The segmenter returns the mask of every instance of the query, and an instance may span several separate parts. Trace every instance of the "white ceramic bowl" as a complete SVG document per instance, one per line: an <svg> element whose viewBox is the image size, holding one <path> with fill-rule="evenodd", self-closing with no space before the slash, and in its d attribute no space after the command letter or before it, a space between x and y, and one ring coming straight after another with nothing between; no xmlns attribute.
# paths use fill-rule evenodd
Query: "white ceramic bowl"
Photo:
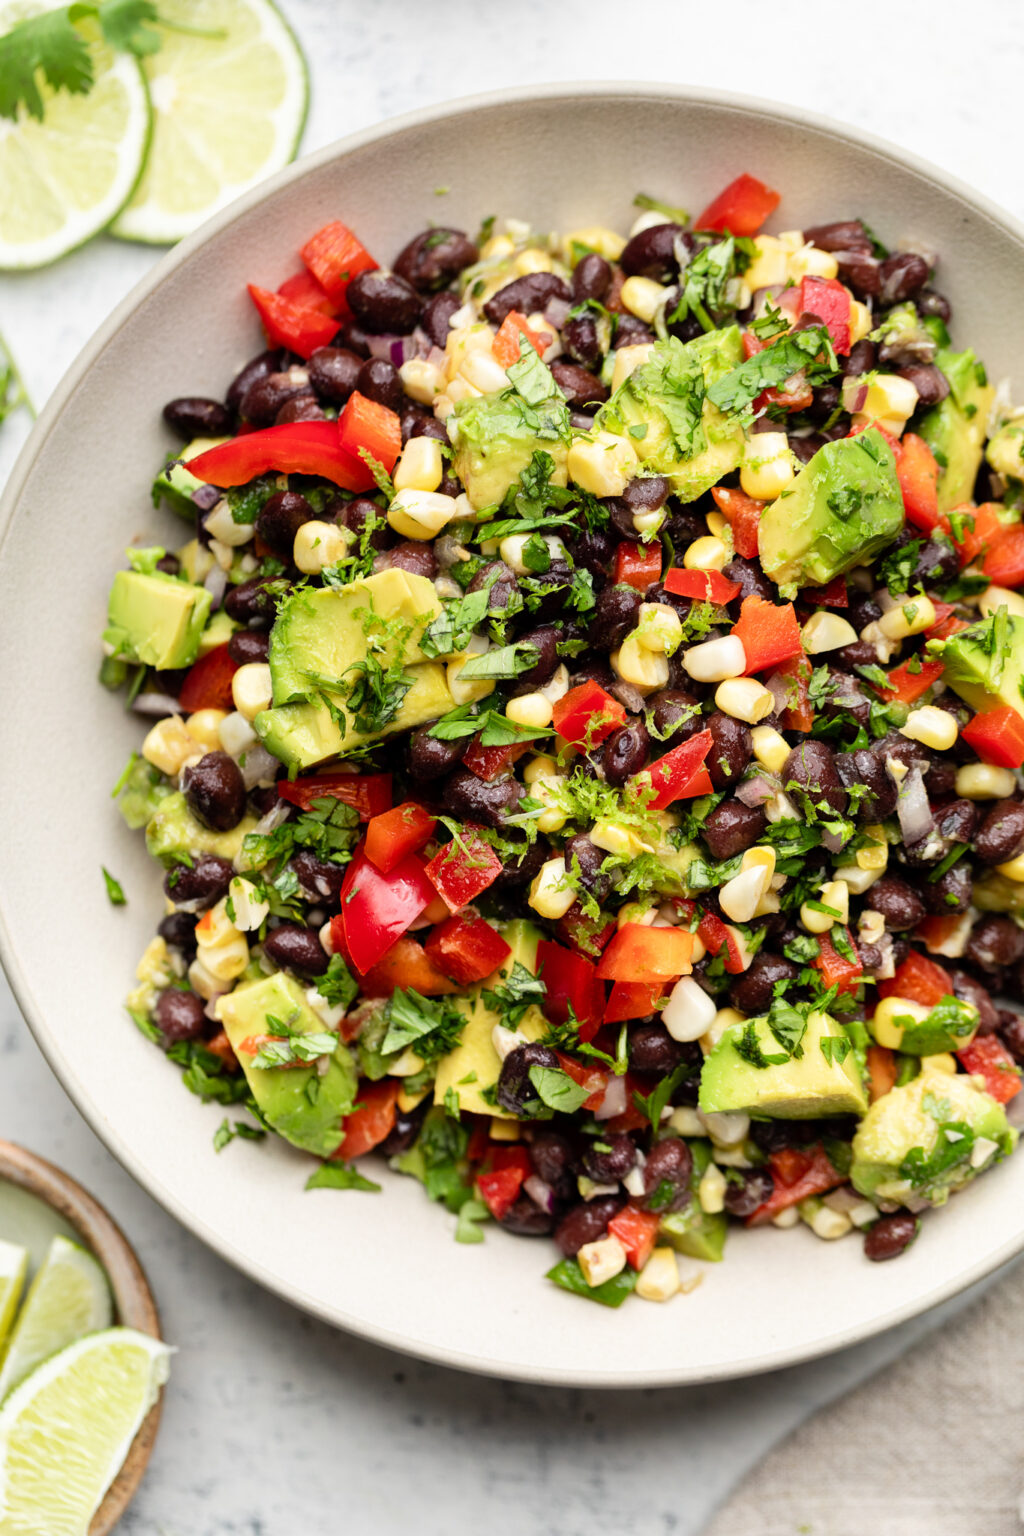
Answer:
<svg viewBox="0 0 1024 1536"><path fill-rule="evenodd" d="M210 1141L222 1111L201 1105L121 1011L136 962L161 913L158 873L116 812L109 791L143 730L95 681L109 580L131 539L180 541L181 526L149 506L150 478L171 440L159 420L164 400L183 393L221 395L236 368L262 345L244 281L275 284L294 268L300 241L328 219L342 216L385 261L431 219L474 229L485 214L512 214L559 230L597 221L627 229L638 190L696 209L745 168L783 191L775 229L862 215L889 240L913 236L942 254L940 285L954 303L956 339L979 349L994 377L1024 373L1024 235L1007 217L940 173L864 136L766 104L646 84L538 88L432 109L371 129L302 162L228 209L162 260L103 326L51 400L22 455L4 499L0 556L0 651L4 692L0 762L0 920L4 961L30 1024L57 1075L111 1151L164 1206L232 1263L309 1312L383 1343L454 1366L530 1380L616 1386L704 1381L789 1364L863 1338L953 1295L1024 1247L1024 1153L927 1221L918 1244L896 1264L869 1265L856 1239L826 1245L805 1230L732 1233L723 1265L710 1266L700 1289L664 1308L633 1301L616 1314L572 1298L543 1281L554 1248L492 1231L476 1248L452 1243L453 1221L412 1180L387 1176L383 1195L302 1191L310 1162L281 1144L236 1143L216 1157ZM101 862L122 878L131 904L114 911L103 897Z"/></svg>

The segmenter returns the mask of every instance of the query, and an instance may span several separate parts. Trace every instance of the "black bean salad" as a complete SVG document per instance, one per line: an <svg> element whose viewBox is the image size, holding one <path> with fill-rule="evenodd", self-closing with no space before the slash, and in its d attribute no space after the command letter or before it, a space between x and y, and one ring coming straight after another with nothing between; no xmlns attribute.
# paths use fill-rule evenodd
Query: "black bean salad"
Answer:
<svg viewBox="0 0 1024 1536"><path fill-rule="evenodd" d="M1018 1138L1005 1109L1020 1089L1024 1020L994 999L1024 985L1024 423L950 334L950 305L932 283L937 256L909 242L889 252L859 217L767 235L779 195L743 174L696 219L645 195L628 236L598 225L555 236L490 218L475 239L456 229L424 229L384 268L342 223L328 224L302 246L302 269L274 290L249 285L268 342L217 399L176 398L163 415L181 440L157 475L153 495L185 521L180 549L133 548L112 586L101 680L154 722L118 786L121 810L162 866L166 907L128 1003L135 1024L181 1068L187 1088L226 1110L214 1144L274 1133L319 1160L306 1187L372 1191L384 1159L454 1215L458 1241L482 1241L486 1221L556 1244L555 1284L609 1306L688 1291L723 1250L730 1224L805 1226L824 1241L860 1231L868 1260L895 1258L915 1240L922 1215L1009 1154Z"/></svg>

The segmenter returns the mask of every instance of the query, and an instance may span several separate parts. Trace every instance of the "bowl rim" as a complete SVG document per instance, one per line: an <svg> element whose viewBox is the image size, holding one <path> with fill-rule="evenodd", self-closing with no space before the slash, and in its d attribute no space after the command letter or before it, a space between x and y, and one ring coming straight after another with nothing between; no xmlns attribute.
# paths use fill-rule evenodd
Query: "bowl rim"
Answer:
<svg viewBox="0 0 1024 1536"><path fill-rule="evenodd" d="M379 140L494 107L534 105L539 102L626 98L663 100L722 108L801 127L872 153L902 170L909 170L957 198L1024 247L1024 223L944 168L875 134L823 114L744 93L688 84L611 79L512 86L435 103L371 124L302 157L239 197L172 248L136 283L89 339L51 394L21 450L0 497L0 552L5 544L22 489L62 410L98 357L139 306L202 247L284 187ZM44 1057L83 1118L121 1165L171 1216L232 1266L284 1300L330 1324L385 1347L450 1368L544 1385L620 1389L691 1384L740 1378L811 1361L869 1339L938 1306L1004 1266L1024 1248L1024 1228L958 1274L865 1323L836 1328L831 1335L800 1345L766 1349L750 1358L710 1369L618 1372L521 1366L427 1342L410 1341L400 1332L329 1308L316 1298L289 1290L277 1277L195 1217L185 1204L167 1191L73 1081L66 1081L58 1067L57 1041L24 975L0 906L0 960L17 1001Z"/></svg>
<svg viewBox="0 0 1024 1536"><path fill-rule="evenodd" d="M157 1305L141 1262L119 1225L97 1199L63 1169L18 1144L0 1139L0 1180L20 1188L55 1211L69 1225L102 1264L114 1298L118 1324L161 1338L161 1328ZM88 1536L110 1536L135 1495L147 1469L160 1423L164 1397L163 1389L135 1435L124 1462L109 1487L90 1524Z"/></svg>

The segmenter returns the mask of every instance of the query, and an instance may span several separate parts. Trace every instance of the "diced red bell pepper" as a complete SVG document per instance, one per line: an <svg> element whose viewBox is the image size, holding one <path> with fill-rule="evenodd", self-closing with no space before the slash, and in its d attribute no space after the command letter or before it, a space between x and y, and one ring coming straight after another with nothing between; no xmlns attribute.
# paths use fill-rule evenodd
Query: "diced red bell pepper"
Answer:
<svg viewBox="0 0 1024 1536"><path fill-rule="evenodd" d="M993 583L1004 588L1015 588L1024 583L1024 526L1018 524L1005 527L993 537L982 563L982 571Z"/></svg>
<svg viewBox="0 0 1024 1536"><path fill-rule="evenodd" d="M742 601L739 620L733 625L732 634L741 640L746 658L746 675L775 668L803 654L800 628L792 601L778 606L756 595L750 595Z"/></svg>
<svg viewBox="0 0 1024 1536"><path fill-rule="evenodd" d="M462 765L474 773L477 777L486 782L490 782L509 769L518 759L531 750L531 742L517 742L502 746L483 747L479 735L473 739L462 760Z"/></svg>
<svg viewBox="0 0 1024 1536"><path fill-rule="evenodd" d="M606 946L615 930L615 922L600 915L594 917L587 913L577 900L558 922L555 930L558 938L568 948L587 957L598 956Z"/></svg>
<svg viewBox="0 0 1024 1536"><path fill-rule="evenodd" d="M548 939L540 939L537 953L537 973L546 988L541 1008L551 1023L562 1024L568 1020L570 1007L579 1024L580 1039L590 1041L602 1024L606 994L593 961Z"/></svg>
<svg viewBox="0 0 1024 1536"><path fill-rule="evenodd" d="M487 889L502 872L503 865L494 850L470 828L465 827L459 840L445 845L426 867L427 877L453 914L457 912Z"/></svg>
<svg viewBox="0 0 1024 1536"><path fill-rule="evenodd" d="M509 1166L490 1172L477 1174L476 1186L482 1199L496 1220L501 1220L518 1198L525 1177L523 1169L517 1166Z"/></svg>
<svg viewBox="0 0 1024 1536"><path fill-rule="evenodd" d="M627 1261L633 1269L641 1271L653 1252L660 1219L657 1213L646 1211L632 1204L628 1204L609 1222L608 1231L619 1240L626 1251Z"/></svg>
<svg viewBox="0 0 1024 1536"><path fill-rule="evenodd" d="M911 950L895 971L893 977L879 982L877 990L879 997L897 996L917 1003L928 1008L936 1006L944 997L953 995L953 989L949 973L938 963L928 959L915 950Z"/></svg>
<svg viewBox="0 0 1024 1536"><path fill-rule="evenodd" d="M434 893L422 863L410 854L385 876L372 864L361 849L357 850L346 872L342 887L340 919L346 948L356 969L364 974L381 960L394 943L426 908Z"/></svg>
<svg viewBox="0 0 1024 1536"><path fill-rule="evenodd" d="M828 329L835 350L838 355L848 355L851 349L851 297L845 287L837 279L825 279L814 276L803 276L801 283L800 306L802 313L816 315Z"/></svg>
<svg viewBox="0 0 1024 1536"><path fill-rule="evenodd" d="M663 1006L673 984L678 978L670 977L658 982L640 982L614 981L602 1022L606 1024L644 1018L659 1010L659 1005Z"/></svg>
<svg viewBox="0 0 1024 1536"><path fill-rule="evenodd" d="M863 978L863 971L859 959L849 960L835 949L828 933L819 937L820 953L813 963L820 972L826 989L838 984L839 993L855 993ZM855 957L857 952L850 930L845 929L846 937Z"/></svg>
<svg viewBox="0 0 1024 1536"><path fill-rule="evenodd" d="M338 329L337 319L314 309L307 309L280 294L249 284L248 291L261 319L268 343L272 346L283 346L304 358L309 358L313 352L330 343Z"/></svg>
<svg viewBox="0 0 1024 1536"><path fill-rule="evenodd" d="M947 915L931 915L921 920L914 931L914 938L923 944L931 953L941 953L941 948L953 935L963 920L963 914L951 914Z"/></svg>
<svg viewBox="0 0 1024 1536"><path fill-rule="evenodd" d="M409 801L372 817L367 826L365 846L366 856L382 874L387 874L406 856L419 850L430 840L437 823L436 819L415 801Z"/></svg>
<svg viewBox="0 0 1024 1536"><path fill-rule="evenodd" d="M306 310L314 310L326 315L336 315L335 304L311 272L304 269L279 284L277 291L278 295Z"/></svg>
<svg viewBox="0 0 1024 1536"><path fill-rule="evenodd" d="M364 451L380 462L390 475L400 454L402 444L400 419L394 411L356 392L349 397L338 420L338 434L341 448L360 463Z"/></svg>
<svg viewBox="0 0 1024 1536"><path fill-rule="evenodd" d="M231 683L238 664L231 659L226 644L214 648L196 662L187 672L177 700L182 712L188 714L207 708L231 712L234 708Z"/></svg>
<svg viewBox="0 0 1024 1536"><path fill-rule="evenodd" d="M655 792L652 799L645 801L648 810L662 810L679 799L696 797L711 792L711 780L704 763L714 742L711 730L705 730L688 739L633 777L629 783L639 791L649 783Z"/></svg>
<svg viewBox="0 0 1024 1536"><path fill-rule="evenodd" d="M365 1154L385 1140L394 1128L396 1117L396 1101L402 1087L401 1081L386 1078L376 1082L362 1082L357 1097L357 1106L343 1121L344 1136L331 1158L346 1161Z"/></svg>
<svg viewBox="0 0 1024 1536"><path fill-rule="evenodd" d="M896 468L907 519L914 527L928 533L940 528L949 529L948 519L938 509L937 491L939 466L928 444L916 434L908 433L903 436L896 449Z"/></svg>
<svg viewBox="0 0 1024 1536"><path fill-rule="evenodd" d="M1024 719L1011 707L1001 707L975 715L961 731L961 737L977 754L982 761L991 765L1016 769L1024 765Z"/></svg>
<svg viewBox="0 0 1024 1536"><path fill-rule="evenodd" d="M659 541L655 540L647 544L626 541L619 543L616 549L612 581L616 584L627 584L643 593L660 578L662 562L662 548Z"/></svg>
<svg viewBox="0 0 1024 1536"><path fill-rule="evenodd" d="M511 948L494 927L476 914L462 913L448 919L434 929L426 943L426 954L443 973L463 985L470 985L491 975L510 956Z"/></svg>
<svg viewBox="0 0 1024 1536"><path fill-rule="evenodd" d="M360 821L368 821L390 808L392 803L392 777L390 773L352 774L334 772L301 778L292 781L280 780L277 786L279 797L306 811L319 798L335 798L354 808Z"/></svg>
<svg viewBox="0 0 1024 1536"><path fill-rule="evenodd" d="M687 930L679 928L658 928L636 923L626 923L620 927L603 954L597 968L597 976L603 980L634 982L675 978L690 971L695 936Z"/></svg>
<svg viewBox="0 0 1024 1536"><path fill-rule="evenodd" d="M1000 508L995 503L984 503L979 506L966 505L953 510L961 514L963 520L959 539L949 530L959 550L961 565L966 566L973 563L1000 535L1004 527L999 514Z"/></svg>
<svg viewBox="0 0 1024 1536"><path fill-rule="evenodd" d="M979 1075L984 1078L986 1091L999 1103L1006 1103L1020 1092L1022 1086L1020 1070L1008 1048L994 1035L986 1035L975 1039L956 1053L958 1059L968 1073Z"/></svg>
<svg viewBox="0 0 1024 1536"><path fill-rule="evenodd" d="M956 615L954 605L933 600L936 613L936 622L925 632L928 639L946 639L969 626L967 622Z"/></svg>
<svg viewBox="0 0 1024 1536"><path fill-rule="evenodd" d="M729 974L742 974L744 967L743 959L738 942L734 933L726 923L714 913L709 911L702 914L697 930L697 935L709 953L715 956L725 947L724 969Z"/></svg>
<svg viewBox="0 0 1024 1536"><path fill-rule="evenodd" d="M355 235L342 222L334 221L324 226L309 239L299 252L303 261L337 307L345 305L346 291L350 280L362 271L377 268L378 263L365 249Z"/></svg>
<svg viewBox="0 0 1024 1536"><path fill-rule="evenodd" d="M750 236L756 234L780 203L780 195L755 177L744 172L732 181L704 210L695 224L695 229L727 231L736 236Z"/></svg>
<svg viewBox="0 0 1024 1536"><path fill-rule="evenodd" d="M867 1062L869 1097L872 1104L895 1087L897 1076L897 1065L894 1050L873 1044L868 1047L866 1055Z"/></svg>
<svg viewBox="0 0 1024 1536"><path fill-rule="evenodd" d="M382 957L362 975L361 991L365 997L388 997L397 989L407 990L411 988L425 996L439 996L457 991L459 986L441 971L426 954L423 945L409 934L402 934L386 951ZM336 951L348 959L342 927L343 919L340 915L331 919L331 941ZM342 1033L346 1030L343 1020Z"/></svg>
<svg viewBox="0 0 1024 1536"><path fill-rule="evenodd" d="M570 690L553 706L553 722L556 732L569 744L582 747L594 747L625 722L626 714L625 707L594 681L587 681Z"/></svg>
<svg viewBox="0 0 1024 1536"><path fill-rule="evenodd" d="M904 663L889 673L889 687L878 690L882 698L888 701L897 700L909 704L922 696L944 673L944 663L940 660L926 660L916 657L918 671L910 670L910 662Z"/></svg>
<svg viewBox="0 0 1024 1536"><path fill-rule="evenodd" d="M366 464L346 451L340 444L338 422L314 421L293 423L252 431L209 449L189 460L189 471L201 481L222 488L246 484L256 477L271 471L319 476L347 490L364 492L374 485L373 476Z"/></svg>
<svg viewBox="0 0 1024 1536"><path fill-rule="evenodd" d="M809 733L814 723L814 712L809 695L809 685L813 669L809 657L802 655L778 668L776 676L786 684L788 704L783 713L784 729Z"/></svg>
<svg viewBox="0 0 1024 1536"><path fill-rule="evenodd" d="M599 1107L606 1091L610 1077L609 1073L600 1068L592 1066L585 1066L564 1052L556 1051L560 1067L579 1086L588 1090L588 1097L581 1108L591 1111Z"/></svg>
<svg viewBox="0 0 1024 1536"><path fill-rule="evenodd" d="M730 580L716 570L700 570L675 567L665 574L664 587L667 592L697 601L703 601L721 605L727 604L740 594L741 588L739 584Z"/></svg>
<svg viewBox="0 0 1024 1536"><path fill-rule="evenodd" d="M493 340L492 351L496 360L506 369L520 360L523 339L541 355L553 339L550 333L531 329L525 316L511 309L506 316Z"/></svg>
<svg viewBox="0 0 1024 1536"><path fill-rule="evenodd" d="M755 559L758 555L758 534L761 515L766 504L747 495L740 488L712 487L712 495L718 509L725 518L731 529L734 547L737 554L746 559Z"/></svg>
<svg viewBox="0 0 1024 1536"><path fill-rule="evenodd" d="M845 1183L845 1176L836 1169L822 1146L817 1144L806 1149L789 1148L770 1154L769 1161L775 1183L772 1195L747 1219L746 1226L753 1227L767 1224L780 1212L811 1196L824 1193Z"/></svg>

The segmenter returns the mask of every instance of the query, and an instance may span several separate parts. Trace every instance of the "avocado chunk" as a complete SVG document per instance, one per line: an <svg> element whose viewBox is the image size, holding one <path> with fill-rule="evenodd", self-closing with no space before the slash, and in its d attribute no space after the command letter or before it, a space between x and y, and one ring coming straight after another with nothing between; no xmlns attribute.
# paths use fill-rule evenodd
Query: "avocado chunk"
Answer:
<svg viewBox="0 0 1024 1536"><path fill-rule="evenodd" d="M102 635L116 655L164 670L186 667L195 661L211 604L211 595L205 588L193 585L161 572L148 574L133 570L117 572L108 600L108 626Z"/></svg>
<svg viewBox="0 0 1024 1536"><path fill-rule="evenodd" d="M740 330L735 325L683 343L672 336L654 346L649 358L624 381L611 399L598 412L597 427L628 438L649 473L670 476L675 494L683 503L694 500L739 465L743 447L743 432L738 420L727 418L706 396L705 389L738 365L744 358Z"/></svg>
<svg viewBox="0 0 1024 1536"><path fill-rule="evenodd" d="M187 470L187 462L201 454L231 439L224 437L195 438L177 454L168 460L153 482L152 493L154 506L159 506L162 502L190 523L195 521L196 505L191 497L204 483Z"/></svg>
<svg viewBox="0 0 1024 1536"><path fill-rule="evenodd" d="M924 1059L920 1074L904 1086L894 1088L873 1103L854 1135L851 1183L861 1194L878 1200L899 1203L916 1196L935 1206L945 1203L951 1190L959 1188L994 1160L1010 1154L1017 1142L1017 1132L1009 1127L1004 1109L968 1075L944 1073ZM976 1149L982 1140L993 1144L987 1158L978 1158ZM972 1154L979 1166L972 1166Z"/></svg>
<svg viewBox="0 0 1024 1536"><path fill-rule="evenodd" d="M986 461L994 470L1008 480L1019 482L1024 481L1024 413L1016 413L998 427L990 439L985 450Z"/></svg>
<svg viewBox="0 0 1024 1536"><path fill-rule="evenodd" d="M948 511L971 499L975 481L981 463L989 416L995 391L987 382L984 368L972 350L957 353L941 347L935 354L935 362L950 383L950 394L924 415L916 430L929 446L939 464L938 505L940 511Z"/></svg>
<svg viewBox="0 0 1024 1536"><path fill-rule="evenodd" d="M511 389L458 402L447 421L448 436L454 451L453 467L475 512L500 503L540 449L550 455L555 465L549 483L561 487L568 486L567 462L570 433L568 409L560 393L533 406Z"/></svg>
<svg viewBox="0 0 1024 1536"><path fill-rule="evenodd" d="M227 643L231 635L241 626L229 616L225 610L221 609L210 617L200 637L197 655L199 660L213 650Z"/></svg>
<svg viewBox="0 0 1024 1536"><path fill-rule="evenodd" d="M536 974L538 944L542 933L533 923L523 920L515 920L499 925L499 930L512 951L495 975L469 991L464 1001L468 1004L468 1018L459 1043L439 1064L434 1089L435 1103L442 1104L449 1090L453 1090L458 1098L460 1110L505 1119L515 1118L483 1097L484 1091L496 1085L502 1067L492 1042L493 1027L503 1021L500 1014L486 1004L481 996L484 989L492 990L510 975L517 962L532 974ZM546 1032L547 1022L537 1005L530 1005L517 1027L525 1040L535 1040Z"/></svg>
<svg viewBox="0 0 1024 1536"><path fill-rule="evenodd" d="M238 857L245 836L255 828L257 819L248 813L232 830L218 833L202 825L189 811L183 794L173 790L160 799L146 826L146 842L148 851L153 857L172 864L203 853L215 854L233 861Z"/></svg>
<svg viewBox="0 0 1024 1536"><path fill-rule="evenodd" d="M826 1013L810 1012L797 1049L800 1053L781 1061L779 1042L769 1026L768 1016L729 1026L704 1061L698 1104L704 1112L745 1112L786 1119L802 1119L850 1113L862 1115L867 1107L867 1099L851 1043L845 1029ZM760 1066L753 1063L759 1054L771 1064Z"/></svg>
<svg viewBox="0 0 1024 1536"><path fill-rule="evenodd" d="M763 570L791 597L801 585L826 583L855 566L872 561L904 526L904 509L893 452L879 431L870 428L855 436L826 443L760 516L759 551Z"/></svg>
<svg viewBox="0 0 1024 1536"><path fill-rule="evenodd" d="M404 675L410 685L394 715L380 731L365 732L354 727L350 713L332 698L336 714L326 704L290 703L259 713L253 722L253 728L269 751L287 766L301 771L384 735L409 729L442 716L454 707L454 700L448 687L445 667L436 661L404 668ZM345 720L344 734L338 719Z"/></svg>
<svg viewBox="0 0 1024 1536"><path fill-rule="evenodd" d="M945 668L944 679L975 711L983 712L999 707L1008 707L1024 715L1024 702L1020 690L1020 681L1024 674L1024 619L1001 610L959 632L944 642L931 642L928 647L930 653L940 656Z"/></svg>
<svg viewBox="0 0 1024 1536"><path fill-rule="evenodd" d="M676 1251L693 1258L715 1262L722 1261L729 1222L724 1213L705 1213L701 1208L697 1194L699 1183L711 1160L711 1146L707 1140L695 1139L688 1142L694 1159L690 1182L692 1197L690 1203L682 1210L664 1215L659 1223L658 1237Z"/></svg>
<svg viewBox="0 0 1024 1536"><path fill-rule="evenodd" d="M278 973L242 985L219 999L218 1014L262 1115L277 1133L299 1149L328 1158L342 1142L344 1116L354 1107L358 1078L349 1049L339 1040L322 1075L316 1062L306 1066L254 1067L259 1037L280 1033L273 1020L285 1021L293 1032L324 1032L324 1026L306 1003L303 989L293 977Z"/></svg>

